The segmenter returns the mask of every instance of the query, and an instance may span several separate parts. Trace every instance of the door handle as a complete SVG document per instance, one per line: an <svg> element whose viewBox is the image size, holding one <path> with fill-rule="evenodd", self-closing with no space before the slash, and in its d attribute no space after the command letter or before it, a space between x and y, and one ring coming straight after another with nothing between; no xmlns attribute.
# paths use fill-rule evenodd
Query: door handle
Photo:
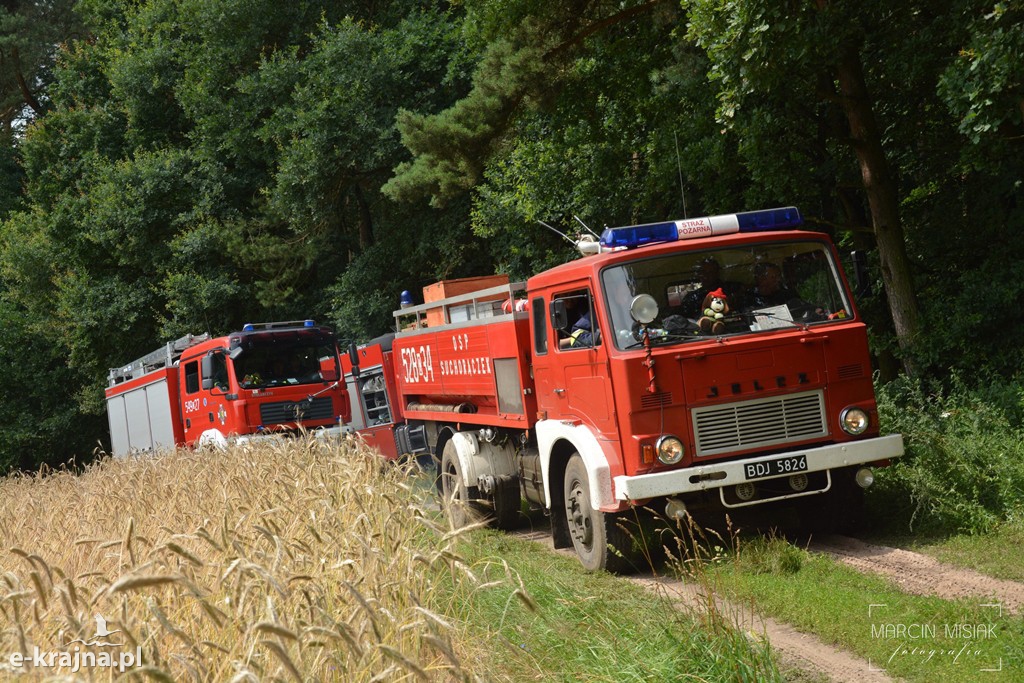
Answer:
<svg viewBox="0 0 1024 683"><path fill-rule="evenodd" d="M561 388L557 388L553 390L555 394L558 394L559 396L564 395L565 391L566 390Z"/></svg>

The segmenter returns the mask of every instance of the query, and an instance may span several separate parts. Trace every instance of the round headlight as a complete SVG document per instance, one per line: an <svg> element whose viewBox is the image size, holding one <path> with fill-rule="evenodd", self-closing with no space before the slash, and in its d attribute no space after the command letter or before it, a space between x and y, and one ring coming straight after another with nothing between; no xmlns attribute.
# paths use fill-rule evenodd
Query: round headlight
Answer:
<svg viewBox="0 0 1024 683"><path fill-rule="evenodd" d="M654 297L648 294L641 294L634 297L630 304L630 315L636 321L642 324L647 324L653 321L658 315L658 305Z"/></svg>
<svg viewBox="0 0 1024 683"><path fill-rule="evenodd" d="M855 407L850 407L843 410L840 416L840 422L842 429L851 435L859 435L865 432L869 425L869 418L867 413L862 409Z"/></svg>
<svg viewBox="0 0 1024 683"><path fill-rule="evenodd" d="M662 436L657 443L657 456L659 461L667 465L672 465L676 464L682 460L684 453L684 448L682 442L677 437L671 436Z"/></svg>

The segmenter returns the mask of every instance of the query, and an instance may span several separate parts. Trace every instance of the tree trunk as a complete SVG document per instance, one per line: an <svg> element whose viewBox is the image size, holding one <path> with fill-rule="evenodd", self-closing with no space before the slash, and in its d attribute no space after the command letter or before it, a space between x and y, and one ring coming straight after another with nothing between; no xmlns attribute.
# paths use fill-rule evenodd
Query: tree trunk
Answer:
<svg viewBox="0 0 1024 683"><path fill-rule="evenodd" d="M842 105L848 121L853 147L859 162L863 184L867 197L881 264L883 280L899 346L903 352L903 366L909 375L915 374L911 352L919 327L920 315L912 280L911 272L899 210L899 204L895 181L890 172L865 81L859 53L854 49L847 49L842 54L836 67Z"/></svg>
<svg viewBox="0 0 1024 683"><path fill-rule="evenodd" d="M357 204L359 216L358 222L359 240L360 251L364 251L374 244L372 214L369 206L358 183L354 183L354 194Z"/></svg>

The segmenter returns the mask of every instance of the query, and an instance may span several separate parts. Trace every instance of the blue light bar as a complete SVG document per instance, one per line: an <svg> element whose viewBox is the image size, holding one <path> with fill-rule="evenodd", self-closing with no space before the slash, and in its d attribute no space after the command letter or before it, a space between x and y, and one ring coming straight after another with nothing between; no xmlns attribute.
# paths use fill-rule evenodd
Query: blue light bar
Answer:
<svg viewBox="0 0 1024 683"><path fill-rule="evenodd" d="M245 332L252 332L255 330L255 326L250 323L248 323L243 326L242 331Z"/></svg>
<svg viewBox="0 0 1024 683"><path fill-rule="evenodd" d="M308 328L315 327L315 322L316 321L308 319L304 321L303 326Z"/></svg>
<svg viewBox="0 0 1024 683"><path fill-rule="evenodd" d="M803 222L798 209L794 207L780 208L696 218L615 228L608 228L603 231L600 241L602 249L633 248L648 244L706 237L742 232L755 232L799 227Z"/></svg>
<svg viewBox="0 0 1024 683"><path fill-rule="evenodd" d="M785 207L735 214L738 220L740 232L751 232L786 229L800 227L803 223L802 217L797 207Z"/></svg>
<svg viewBox="0 0 1024 683"><path fill-rule="evenodd" d="M664 222L617 228L606 228L602 233L600 240L602 247L611 249L618 247L630 248L658 242L674 241L678 239L677 227L675 222Z"/></svg>

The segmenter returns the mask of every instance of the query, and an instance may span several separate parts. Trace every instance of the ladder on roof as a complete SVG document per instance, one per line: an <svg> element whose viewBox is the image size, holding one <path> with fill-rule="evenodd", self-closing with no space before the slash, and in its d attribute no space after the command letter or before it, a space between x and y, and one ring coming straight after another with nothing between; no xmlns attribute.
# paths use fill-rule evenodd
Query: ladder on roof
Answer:
<svg viewBox="0 0 1024 683"><path fill-rule="evenodd" d="M167 344L153 352L145 355L126 365L109 369L108 381L109 387L144 375L156 370L171 366L178 360L184 351L191 347L210 339L209 333L204 333L197 335L189 334Z"/></svg>

